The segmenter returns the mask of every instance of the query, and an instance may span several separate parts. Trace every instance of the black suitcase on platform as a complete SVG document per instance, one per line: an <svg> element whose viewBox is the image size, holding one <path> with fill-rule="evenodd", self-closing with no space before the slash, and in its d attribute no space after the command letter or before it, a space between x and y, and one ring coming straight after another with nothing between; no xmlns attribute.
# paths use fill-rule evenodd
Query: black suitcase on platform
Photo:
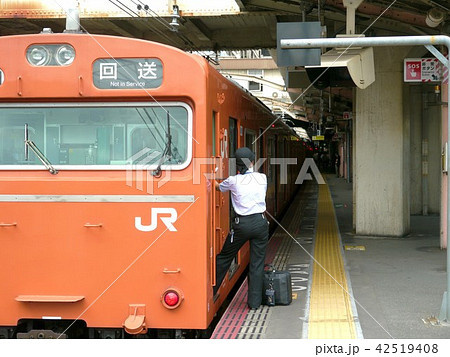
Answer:
<svg viewBox="0 0 450 357"><path fill-rule="evenodd" d="M290 272L286 271L276 271L272 265L266 265L264 270L263 291L263 304L271 306L276 305L289 305L292 301L292 293L291 276Z"/></svg>

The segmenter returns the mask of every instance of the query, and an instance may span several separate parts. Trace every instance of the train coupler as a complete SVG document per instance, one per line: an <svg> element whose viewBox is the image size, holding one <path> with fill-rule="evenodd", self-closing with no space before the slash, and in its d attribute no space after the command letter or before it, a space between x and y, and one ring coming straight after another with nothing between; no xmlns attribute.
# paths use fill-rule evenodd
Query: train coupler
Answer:
<svg viewBox="0 0 450 357"><path fill-rule="evenodd" d="M143 334L147 333L147 328L145 322L145 304L129 304L129 315L123 324L124 329L127 333L132 335Z"/></svg>

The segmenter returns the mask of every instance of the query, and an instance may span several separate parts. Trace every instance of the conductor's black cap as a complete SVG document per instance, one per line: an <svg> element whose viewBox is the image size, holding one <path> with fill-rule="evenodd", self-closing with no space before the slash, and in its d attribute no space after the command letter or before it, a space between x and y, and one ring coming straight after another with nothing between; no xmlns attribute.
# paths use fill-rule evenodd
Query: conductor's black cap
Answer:
<svg viewBox="0 0 450 357"><path fill-rule="evenodd" d="M237 149L235 153L236 161L236 165L237 171L238 171L242 174L244 174L248 170L251 161L252 163L255 159L255 155L250 149L246 147L242 147L242 148Z"/></svg>
<svg viewBox="0 0 450 357"><path fill-rule="evenodd" d="M255 155L250 149L246 147L243 147L236 150L235 155L237 161L242 161L242 159L247 159L250 161L254 161L255 157Z"/></svg>

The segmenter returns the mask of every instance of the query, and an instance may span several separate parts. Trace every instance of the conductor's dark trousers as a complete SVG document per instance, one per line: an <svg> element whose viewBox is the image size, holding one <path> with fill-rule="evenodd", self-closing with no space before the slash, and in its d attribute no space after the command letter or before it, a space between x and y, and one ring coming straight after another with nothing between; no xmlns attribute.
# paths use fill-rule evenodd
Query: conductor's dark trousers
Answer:
<svg viewBox="0 0 450 357"><path fill-rule="evenodd" d="M236 217L232 225L234 234L232 233L228 234L227 238L223 247L216 259L216 285L214 289L214 294L218 290L230 266L233 259L241 247L248 241L250 241L250 257L248 281L248 306L251 308L257 308L261 305L262 299L263 280L265 257L268 238L268 223L263 213L252 214L252 215Z"/></svg>

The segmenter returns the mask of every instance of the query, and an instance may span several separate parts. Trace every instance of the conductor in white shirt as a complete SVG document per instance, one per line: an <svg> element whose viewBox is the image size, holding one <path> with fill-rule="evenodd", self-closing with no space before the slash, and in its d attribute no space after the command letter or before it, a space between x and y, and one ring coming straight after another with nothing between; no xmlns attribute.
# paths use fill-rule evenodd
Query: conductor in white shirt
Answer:
<svg viewBox="0 0 450 357"><path fill-rule="evenodd" d="M250 258L248 278L248 305L250 309L257 309L261 304L262 300L263 280L265 257L268 238L268 222L265 217L266 203L267 180L266 175L253 171L255 156L250 149L244 147L236 150L236 167L239 174L229 177L220 183L216 183L216 188L223 192L230 191L232 204L236 216L232 224L232 229L227 238L221 251L216 258L216 285L213 292L216 294L225 277L233 259L239 250L246 242L250 240Z"/></svg>

